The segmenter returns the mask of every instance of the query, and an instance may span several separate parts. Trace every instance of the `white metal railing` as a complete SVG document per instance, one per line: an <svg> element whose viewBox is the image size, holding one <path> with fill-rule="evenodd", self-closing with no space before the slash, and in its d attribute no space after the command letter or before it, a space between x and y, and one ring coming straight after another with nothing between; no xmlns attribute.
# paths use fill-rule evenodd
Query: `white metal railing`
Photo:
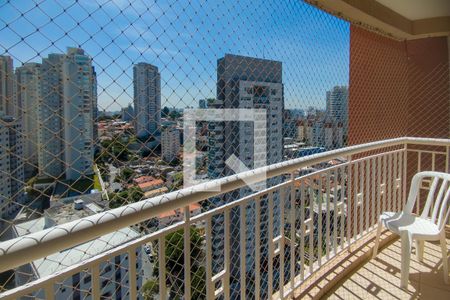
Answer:
<svg viewBox="0 0 450 300"><path fill-rule="evenodd" d="M0 297L13 298L41 293L47 298L57 297L62 285L69 277L82 272L91 274L92 282L83 295L98 299L101 295L99 270L104 263L119 256L126 256L128 277L126 284L131 299L139 297L141 291L136 279L141 274L135 263L142 258L138 249L144 245L153 245L157 252L159 295L164 298L176 295L189 300L194 292L203 293L203 298L212 299L220 295L227 299L237 294L243 299L250 297L257 299L275 295L280 298L289 297L300 284L335 256L373 230L378 216L383 210L401 210L405 202L409 177L417 171L427 169L449 172L449 155L450 139L399 138L353 146L288 161L242 173L132 204L38 232L0 243L0 272L14 269L57 252L62 251L125 227L131 226L173 209L184 209L184 217L182 221L152 233L126 242L55 273L3 292ZM245 183L260 178L264 173L270 178L281 178L280 183L266 189L191 216L189 212L189 204L197 202L245 187ZM183 233L183 272L177 273L183 283L177 290L170 283L172 274L166 269L170 262L166 252L168 245L167 237L180 229ZM204 242L201 247L204 251L204 257L192 257L190 228L200 228ZM191 270L194 264L204 267L205 290L193 283ZM320 165L316 172L300 175L299 169ZM323 166L323 163L340 157L344 158L340 163ZM221 192L205 192L205 187L216 187L221 186ZM213 244L213 240L219 239L223 245L223 250ZM217 225L221 234L213 233ZM217 255L221 257L220 262L213 260ZM254 237L249 243L248 233Z"/></svg>

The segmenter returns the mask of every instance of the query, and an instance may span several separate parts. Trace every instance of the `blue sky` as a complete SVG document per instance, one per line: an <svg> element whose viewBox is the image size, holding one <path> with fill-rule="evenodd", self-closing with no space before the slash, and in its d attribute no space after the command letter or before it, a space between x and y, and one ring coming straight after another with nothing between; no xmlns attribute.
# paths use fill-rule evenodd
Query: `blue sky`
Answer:
<svg viewBox="0 0 450 300"><path fill-rule="evenodd" d="M283 81L285 85L285 106L289 108L323 107L325 102L325 91L336 85L347 85L349 68L349 24L325 13L298 0L252 0L228 1L210 0L132 1L131 6L128 1L122 0L41 1L37 4L27 0L6 1L0 0L0 52L13 56L15 66L19 66L24 62L39 61L50 53L63 53L67 46L80 46L93 58L98 77L99 109L104 110L117 110L132 101L132 65L137 62L144 61L160 67L162 90L162 105L181 107L197 105L199 99L216 96L216 69L217 59L228 53L278 60L283 63Z"/></svg>

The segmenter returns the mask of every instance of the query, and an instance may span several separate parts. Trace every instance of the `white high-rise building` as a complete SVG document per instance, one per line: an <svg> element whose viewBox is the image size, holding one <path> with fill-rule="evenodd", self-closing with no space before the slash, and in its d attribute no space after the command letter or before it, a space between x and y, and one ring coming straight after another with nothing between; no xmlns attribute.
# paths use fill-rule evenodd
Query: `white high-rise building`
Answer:
<svg viewBox="0 0 450 300"><path fill-rule="evenodd" d="M334 123L328 122L324 122L323 124L324 130L323 128L324 140L323 146L328 149L329 149L333 148L334 144L333 124Z"/></svg>
<svg viewBox="0 0 450 300"><path fill-rule="evenodd" d="M14 118L10 116L5 116L0 118L0 210L0 215L2 219L9 219L15 216L15 215L20 209L25 200L24 193L24 181L23 154L23 150L21 132L21 127L18 121Z"/></svg>
<svg viewBox="0 0 450 300"><path fill-rule="evenodd" d="M180 150L180 131L176 127L172 126L168 126L163 128L161 134L161 154L163 161L170 162L177 158L177 156Z"/></svg>
<svg viewBox="0 0 450 300"><path fill-rule="evenodd" d="M67 180L75 180L84 175L93 174L92 166L94 153L94 122L97 101L95 72L92 66L92 60L82 49L74 48L68 48L67 54L51 54L43 60L41 69L42 73L41 99L38 111L38 145L39 175L60 178L64 175Z"/></svg>
<svg viewBox="0 0 450 300"><path fill-rule="evenodd" d="M141 62L133 66L134 103L134 111L135 115L134 124L137 137L153 137L159 134L161 119L161 89L160 74L157 67L150 64Z"/></svg>
<svg viewBox="0 0 450 300"><path fill-rule="evenodd" d="M63 54L50 54L47 58L43 58L41 69L41 96L38 108L38 172L40 176L58 178L62 176L63 172L63 129L62 125L63 121L63 114L62 97L63 93L62 72L62 63L64 56Z"/></svg>
<svg viewBox="0 0 450 300"><path fill-rule="evenodd" d="M92 66L92 59L85 54L84 50L77 48L69 48L64 58L62 66L63 82L63 123L64 163L66 179L75 180L81 176L93 173L94 145L94 121L97 101L95 72Z"/></svg>
<svg viewBox="0 0 450 300"><path fill-rule="evenodd" d="M283 141L283 113L284 105L281 62L233 55L227 55L218 60L217 83L217 100L210 103L207 107L219 109L221 108L266 109L266 158L263 163L267 165L282 161ZM209 127L209 159L208 174L210 178L217 178L233 174L235 172L226 166L225 161L233 154L241 160L247 168L252 169L259 159L254 152L253 122L210 122ZM274 196L274 228L269 229L267 221L267 199L261 199L261 234L258 238L254 235L255 219L254 206L247 208L245 217L247 232L245 245L240 245L239 230L239 211L233 211L231 218L231 246L231 271L230 282L233 298L239 296L239 273L240 247L245 247L246 254L247 278L253 278L255 267L254 255L256 238L261 241L261 261L267 260L268 250L268 230L273 230L277 233L280 229L279 220L276 216L279 212L279 198ZM223 227L224 221L222 215L213 219L213 250L214 272L223 269ZM219 197L212 198L207 205L212 207L233 201L251 193L250 188L243 188ZM267 273L261 272L261 287L267 286L268 282ZM278 177L267 181L268 187L277 183ZM268 296L262 294L262 298Z"/></svg>
<svg viewBox="0 0 450 300"><path fill-rule="evenodd" d="M15 115L14 101L13 96L14 98L13 85L14 80L13 77L14 76L13 69L13 61L10 56L0 55L0 115L8 115L12 116Z"/></svg>
<svg viewBox="0 0 450 300"><path fill-rule="evenodd" d="M344 130L344 134L348 133L347 132L348 124L348 86L336 86L331 90L326 93L326 115L331 118L333 124L337 124L339 122L343 124Z"/></svg>
<svg viewBox="0 0 450 300"><path fill-rule="evenodd" d="M16 102L18 107L19 119L22 126L23 138L23 147L25 178L29 178L35 175L35 173L38 167L38 137L36 133L38 126L38 108L41 101L41 64L35 63L25 63L23 66L16 68L15 72L16 82Z"/></svg>

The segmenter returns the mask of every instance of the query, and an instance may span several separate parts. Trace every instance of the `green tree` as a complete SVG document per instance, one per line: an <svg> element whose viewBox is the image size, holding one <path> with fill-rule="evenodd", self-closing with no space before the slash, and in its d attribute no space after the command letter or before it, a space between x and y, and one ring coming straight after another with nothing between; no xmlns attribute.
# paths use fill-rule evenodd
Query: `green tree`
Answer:
<svg viewBox="0 0 450 300"><path fill-rule="evenodd" d="M162 117L167 118L169 116L170 110L166 105L162 110Z"/></svg>
<svg viewBox="0 0 450 300"><path fill-rule="evenodd" d="M170 299L174 299L180 297L176 293L184 290L184 230L182 229L169 234L165 237L166 247L165 251L166 261L167 283L172 286ZM198 263L204 259L204 252L202 247L204 240L198 228L192 227L190 229L190 246L191 268L191 291L192 299L206 299L206 285L205 268ZM154 275L157 276L159 268L158 261L154 269Z"/></svg>
<svg viewBox="0 0 450 300"><path fill-rule="evenodd" d="M180 189L183 185L183 172L179 172L173 175L173 182L170 188L171 191Z"/></svg>
<svg viewBox="0 0 450 300"><path fill-rule="evenodd" d="M114 194L110 199L110 208L115 208L128 204L140 201L143 197L144 196L144 192L138 187L132 187L124 191Z"/></svg>
<svg viewBox="0 0 450 300"><path fill-rule="evenodd" d="M106 140L101 142L102 149L99 153L95 160L98 163L106 163L112 161L127 161L128 157L131 153L127 147L127 143L126 143L120 138L116 136L111 140Z"/></svg>
<svg viewBox="0 0 450 300"><path fill-rule="evenodd" d="M159 292L159 285L158 281L154 279L149 279L151 280L146 281L142 287L142 294L145 300L151 300L155 299Z"/></svg>
<svg viewBox="0 0 450 300"><path fill-rule="evenodd" d="M119 176L116 177L115 181L117 182L126 183L130 183L132 179L135 174L134 170L130 168L123 168L120 172Z"/></svg>
<svg viewBox="0 0 450 300"><path fill-rule="evenodd" d="M169 117L174 120L179 118L181 116L179 112L174 109L171 112L170 110Z"/></svg>

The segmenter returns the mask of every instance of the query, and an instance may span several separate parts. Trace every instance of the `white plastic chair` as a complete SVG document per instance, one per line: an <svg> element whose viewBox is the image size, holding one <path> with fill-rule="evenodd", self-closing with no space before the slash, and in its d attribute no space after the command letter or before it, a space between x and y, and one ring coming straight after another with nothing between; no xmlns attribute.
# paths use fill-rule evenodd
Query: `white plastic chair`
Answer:
<svg viewBox="0 0 450 300"><path fill-rule="evenodd" d="M418 260L423 262L424 241L435 241L439 240L441 246L443 262L444 281L448 284L448 265L446 241L444 228L450 213L450 174L430 171L417 173L413 178L407 202L403 212L383 212L380 216L378 224L375 246L373 250L373 259L377 254L382 226L393 232L401 236L401 288L406 288L408 283L411 250L412 242L416 240L416 251ZM422 214L418 216L412 213L422 182L423 178L432 178L430 188Z"/></svg>

